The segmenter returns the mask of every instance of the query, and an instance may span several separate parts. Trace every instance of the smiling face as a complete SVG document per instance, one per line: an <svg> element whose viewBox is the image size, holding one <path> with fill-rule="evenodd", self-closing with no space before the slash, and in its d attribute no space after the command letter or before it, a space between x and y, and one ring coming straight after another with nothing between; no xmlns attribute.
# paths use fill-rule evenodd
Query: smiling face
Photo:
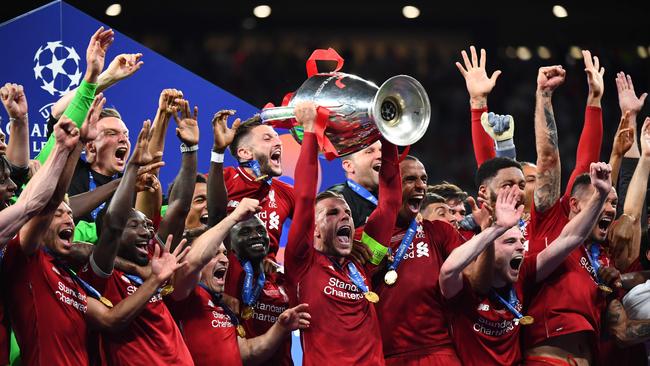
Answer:
<svg viewBox="0 0 650 366"><path fill-rule="evenodd" d="M249 219L238 223L231 228L230 235L231 246L240 259L246 259L255 262L260 262L268 253L270 240L263 222L258 217L254 216Z"/></svg>
<svg viewBox="0 0 650 366"><path fill-rule="evenodd" d="M342 165L347 177L370 191L375 193L378 189L379 181L379 172L381 165L381 142L377 141L368 147L351 155L342 161Z"/></svg>
<svg viewBox="0 0 650 366"><path fill-rule="evenodd" d="M321 252L339 258L346 257L351 253L354 230L354 224L351 216L351 212L347 203L343 198L337 197L329 197L320 200L316 203L315 212L315 221L314 244L316 249Z"/></svg>
<svg viewBox="0 0 650 366"><path fill-rule="evenodd" d="M406 159L400 163L400 169L402 180L402 206L400 209L399 214L399 218L409 221L417 216L425 196L427 185L427 174L425 168L421 162L417 160Z"/></svg>
<svg viewBox="0 0 650 366"><path fill-rule="evenodd" d="M95 171L108 176L113 175L124 170L130 149L129 132L123 121L115 117L104 117L97 122L98 137L93 141L89 142L87 147L89 152L94 158L91 167Z"/></svg>
<svg viewBox="0 0 650 366"><path fill-rule="evenodd" d="M508 230L502 235L494 241L495 257L494 269L495 273L495 279L497 287L513 283L517 281L520 269L524 256L524 238L522 233L518 226L514 226Z"/></svg>
<svg viewBox="0 0 650 366"><path fill-rule="evenodd" d="M214 258L205 266L201 272L201 281L210 289L216 293L223 293L225 285L225 278L229 264L229 261L227 255L227 251L223 243L221 243Z"/></svg>
<svg viewBox="0 0 650 366"><path fill-rule="evenodd" d="M72 245L73 236L75 227L72 211L70 207L65 202L61 202L54 214L52 220L45 236L44 242L45 246L53 252L59 255L64 256L70 253Z"/></svg>
<svg viewBox="0 0 650 366"><path fill-rule="evenodd" d="M152 237L146 217L142 212L132 209L130 209L130 213L125 227L120 238L120 246L118 255L123 258L133 262L141 266L147 265L149 261L148 245L149 241Z"/></svg>
<svg viewBox="0 0 650 366"><path fill-rule="evenodd" d="M195 188L189 213L186 218L185 229L193 229L208 224L207 195L207 183L197 182Z"/></svg>

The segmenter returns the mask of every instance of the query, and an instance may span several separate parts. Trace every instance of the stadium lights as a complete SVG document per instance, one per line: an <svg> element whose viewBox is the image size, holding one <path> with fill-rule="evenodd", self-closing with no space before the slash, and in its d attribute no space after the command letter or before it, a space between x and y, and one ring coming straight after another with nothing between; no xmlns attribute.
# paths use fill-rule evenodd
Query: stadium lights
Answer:
<svg viewBox="0 0 650 366"><path fill-rule="evenodd" d="M566 9L563 6L559 5L554 5L552 9L553 14L558 18L564 18L568 17L568 13Z"/></svg>
<svg viewBox="0 0 650 366"><path fill-rule="evenodd" d="M420 9L414 6L408 5L403 7L402 12L402 13L405 18L412 19L417 18L420 14Z"/></svg>
<svg viewBox="0 0 650 366"><path fill-rule="evenodd" d="M528 47L521 46L517 48L516 53L517 57L521 60L526 61L531 59L532 58L532 54Z"/></svg>
<svg viewBox="0 0 650 366"><path fill-rule="evenodd" d="M550 51L547 47L543 46L539 46L537 50L537 53L540 58L546 60L551 58L551 53Z"/></svg>
<svg viewBox="0 0 650 366"><path fill-rule="evenodd" d="M114 3L107 7L105 14L109 16L118 16L121 12L122 8L120 4L118 3Z"/></svg>
<svg viewBox="0 0 650 366"><path fill-rule="evenodd" d="M577 59L582 59L583 56L582 55L581 48L577 46L571 46L569 50L569 55L574 59L579 60Z"/></svg>
<svg viewBox="0 0 650 366"><path fill-rule="evenodd" d="M644 59L648 58L648 50L646 50L646 48L642 46L638 46L637 49L637 53L640 58Z"/></svg>
<svg viewBox="0 0 650 366"><path fill-rule="evenodd" d="M267 5L258 5L253 9L253 13L255 17L260 18L266 18L270 16L271 12L271 7Z"/></svg>
<svg viewBox="0 0 650 366"><path fill-rule="evenodd" d="M517 53L515 48L511 46L509 46L505 48L505 53L507 57L513 59L517 57Z"/></svg>

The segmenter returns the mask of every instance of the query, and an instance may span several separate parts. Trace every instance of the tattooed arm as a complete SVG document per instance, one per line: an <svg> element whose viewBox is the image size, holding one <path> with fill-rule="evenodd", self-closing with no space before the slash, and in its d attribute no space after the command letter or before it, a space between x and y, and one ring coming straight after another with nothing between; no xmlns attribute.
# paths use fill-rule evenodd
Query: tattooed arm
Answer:
<svg viewBox="0 0 650 366"><path fill-rule="evenodd" d="M650 320L634 320L628 319L625 309L620 301L616 299L608 304L607 319L609 329L612 335L614 335L619 346L626 347L641 343L650 340Z"/></svg>
<svg viewBox="0 0 650 366"><path fill-rule="evenodd" d="M561 172L557 129L553 112L552 101L553 91L564 82L565 70L560 66L541 67L538 72L536 98L535 117L535 131L537 158L537 183L534 194L535 210L543 212L552 206L560 198L560 188Z"/></svg>

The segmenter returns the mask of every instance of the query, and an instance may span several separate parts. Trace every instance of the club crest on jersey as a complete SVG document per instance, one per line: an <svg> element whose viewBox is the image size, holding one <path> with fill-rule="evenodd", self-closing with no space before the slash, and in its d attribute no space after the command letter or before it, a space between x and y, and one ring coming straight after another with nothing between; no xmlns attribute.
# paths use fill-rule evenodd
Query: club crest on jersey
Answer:
<svg viewBox="0 0 650 366"><path fill-rule="evenodd" d="M268 205L271 208L276 208L278 207L275 199L275 193L274 189L270 189L268 193L269 202Z"/></svg>

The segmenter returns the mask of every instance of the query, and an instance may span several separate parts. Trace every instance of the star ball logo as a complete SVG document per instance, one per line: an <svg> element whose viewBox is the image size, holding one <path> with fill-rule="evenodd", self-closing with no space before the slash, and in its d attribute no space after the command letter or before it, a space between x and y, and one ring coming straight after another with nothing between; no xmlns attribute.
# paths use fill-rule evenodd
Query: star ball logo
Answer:
<svg viewBox="0 0 650 366"><path fill-rule="evenodd" d="M34 57L35 65L33 70L36 79L42 82L41 88L54 96L62 96L72 89L79 85L82 75L79 66L80 57L74 48L63 45L61 41L55 41L53 42L47 42L47 46L40 46L36 52Z"/></svg>

